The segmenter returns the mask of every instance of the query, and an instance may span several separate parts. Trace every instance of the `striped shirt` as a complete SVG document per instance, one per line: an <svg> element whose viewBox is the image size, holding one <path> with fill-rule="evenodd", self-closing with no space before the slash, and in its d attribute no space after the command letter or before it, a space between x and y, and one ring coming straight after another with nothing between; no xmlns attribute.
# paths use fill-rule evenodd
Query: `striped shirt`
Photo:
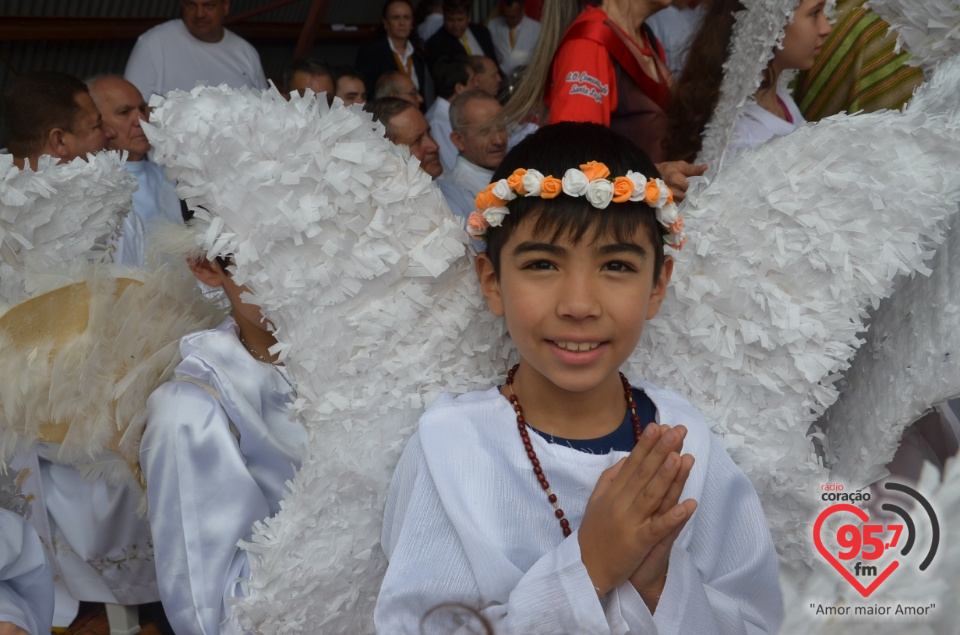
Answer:
<svg viewBox="0 0 960 635"><path fill-rule="evenodd" d="M862 6L866 0L839 0L837 4L837 21L812 69L800 74L795 92L795 98L805 119L815 121L840 112L874 111L884 109L900 109L910 98L914 90L924 79L922 71L916 67L908 66L909 54L905 52L894 53L896 35L888 34L889 24Z"/></svg>

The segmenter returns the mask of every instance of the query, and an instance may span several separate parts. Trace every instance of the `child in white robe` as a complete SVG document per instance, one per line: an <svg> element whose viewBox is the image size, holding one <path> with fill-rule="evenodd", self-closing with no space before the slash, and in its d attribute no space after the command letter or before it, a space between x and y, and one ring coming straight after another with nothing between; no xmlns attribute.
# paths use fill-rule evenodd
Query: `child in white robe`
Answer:
<svg viewBox="0 0 960 635"><path fill-rule="evenodd" d="M472 234L486 238L488 248L476 258L478 275L490 311L504 318L520 359L502 386L457 397L442 396L423 416L396 469L386 507L382 543L389 562L374 616L380 633L452 633L462 625L446 604L475 608L497 633L774 633L782 617L777 559L757 495L698 412L677 394L642 381L630 385L618 372L638 343L645 321L656 316L673 269L673 259L664 255L664 245L683 246L682 221L663 182L647 157L629 142L599 125L567 123L546 127L524 140L503 161L469 222Z"/></svg>
<svg viewBox="0 0 960 635"><path fill-rule="evenodd" d="M180 343L182 361L174 372L174 379L154 391L148 402L148 424L140 446L161 599L168 620L175 632L196 634L233 633L236 627L228 619L232 598L241 594L237 578L250 576L246 555L236 544L251 537L254 523L278 513L285 485L299 467L307 433L289 408L296 396L290 377L269 350L276 341L256 306L240 300L245 289L232 282L225 259L208 260L198 257L190 267L199 280L209 286L222 288L232 307L230 317L219 327L185 336Z"/></svg>
<svg viewBox="0 0 960 635"><path fill-rule="evenodd" d="M773 57L764 72L761 87L748 98L727 145L726 158L732 157L739 149L756 146L774 137L790 133L805 121L791 94L780 86L780 77L785 71L810 69L832 27L824 12L826 0L799 0L792 19L784 28L782 44L775 49ZM720 85L729 63L736 14L743 14L743 0L714 0L711 4L691 45L687 63L675 90L674 101L669 115L671 129L667 147L678 157L697 157L706 125L711 119L720 97Z"/></svg>

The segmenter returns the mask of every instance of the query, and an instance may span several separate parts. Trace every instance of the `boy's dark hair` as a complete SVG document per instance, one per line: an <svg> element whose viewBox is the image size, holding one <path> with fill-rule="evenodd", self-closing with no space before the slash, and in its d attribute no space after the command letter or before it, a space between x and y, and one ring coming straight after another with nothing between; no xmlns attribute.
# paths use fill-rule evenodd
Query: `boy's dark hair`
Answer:
<svg viewBox="0 0 960 635"><path fill-rule="evenodd" d="M611 235L620 240L630 240L638 228L643 228L654 248L654 282L658 279L664 258L663 231L653 208L643 202L612 203L605 209L596 209L583 197L575 198L562 194L549 202L539 197L518 197L508 203L509 212L500 226L487 229L486 252L499 279L500 253L515 228L530 214L536 216L535 233L549 236L552 241L566 235L576 244L593 230L596 236ZM602 125L591 123L564 122L547 126L528 136L509 152L492 177L492 182L507 178L518 168L535 169L544 175L562 178L566 171L591 161L603 162L609 168L611 177L625 176L629 169L651 178L659 178L659 173L648 156L631 141Z"/></svg>
<svg viewBox="0 0 960 635"><path fill-rule="evenodd" d="M444 56L437 61L431 70L431 75L433 79L437 95L450 101L455 93L457 83L467 87L469 81L471 64L470 58L463 56Z"/></svg>
<svg viewBox="0 0 960 635"><path fill-rule="evenodd" d="M29 157L38 153L43 149L48 133L56 127L71 131L82 110L75 97L78 93L90 93L85 83L69 74L50 72L23 73L10 79L3 91L3 108L6 124L8 150L14 157Z"/></svg>
<svg viewBox="0 0 960 635"><path fill-rule="evenodd" d="M314 76L328 76L333 82L333 75L327 66L316 60L308 58L300 58L290 62L284 69L282 77L285 88L289 88L290 83L293 77L296 72L302 72Z"/></svg>

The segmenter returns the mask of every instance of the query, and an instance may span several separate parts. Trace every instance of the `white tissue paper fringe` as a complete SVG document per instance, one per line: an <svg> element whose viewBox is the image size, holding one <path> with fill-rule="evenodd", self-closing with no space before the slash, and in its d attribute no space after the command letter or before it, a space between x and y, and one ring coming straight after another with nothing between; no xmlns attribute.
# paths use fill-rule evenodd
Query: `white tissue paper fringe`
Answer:
<svg viewBox="0 0 960 635"><path fill-rule="evenodd" d="M944 237L945 221L956 211L960 193L960 125L954 108L948 115L938 111L960 90L956 59L923 88L907 111L832 117L738 154L685 211L689 237L660 315L648 325L640 365L650 379L679 390L715 422L729 452L758 489L791 590L802 583L816 560L811 525L822 505L818 489L831 476L815 454L807 433L810 426L838 397L835 385L861 343L866 309L891 294L897 275L930 272L926 262ZM831 426L855 428L872 439L887 439L883 420L854 417L832 421Z"/></svg>
<svg viewBox="0 0 960 635"><path fill-rule="evenodd" d="M154 388L168 378L179 359L178 341L183 335L217 324L224 312L202 298L192 277L173 272L181 268L154 267L148 270L123 267L109 262L110 245L131 205L137 181L123 166L126 156L115 152L102 152L63 164L48 156L41 156L36 170L15 168L10 155L0 155L0 315L13 320L11 309L40 295L77 283L87 284L89 303L86 315L72 314L72 305L48 322L54 333L46 329L36 342L13 341L5 328L0 328L0 385L0 468L4 468L17 453L46 438L40 428L48 424L63 424L67 429L54 460L74 466L90 478L103 478L142 493L138 480L139 442L145 422L145 401ZM136 280L118 298L114 294L119 278ZM85 320L87 326L61 343L53 339L80 327ZM116 454L102 454L105 449L115 450L125 461L116 461Z"/></svg>
<svg viewBox="0 0 960 635"><path fill-rule="evenodd" d="M53 273L81 260L94 261L103 257L111 238L116 237L122 226L123 215L131 210L133 192L137 187L137 180L122 166L126 156L115 152L102 152L89 156L89 162L79 158L64 164L58 164L55 158L45 155L40 157L36 171L29 169L21 170L14 165L12 155L0 153L0 311L30 297L30 285L26 279L30 271Z"/></svg>
<svg viewBox="0 0 960 635"><path fill-rule="evenodd" d="M153 126L145 126L160 162L199 215L191 247L209 256L233 254L235 280L249 287L257 303L276 328L280 355L296 382L299 397L295 405L310 435L310 449L277 515L257 525L246 548L252 572L232 617L245 629L262 633L373 633L373 607L386 564L379 543L387 487L399 455L425 406L445 390L456 393L488 387L505 375L510 347L499 321L486 311L465 243L467 239L431 181L409 154L385 140L383 127L362 110L294 94L289 103L276 92L235 91L224 87L172 93L154 101Z"/></svg>

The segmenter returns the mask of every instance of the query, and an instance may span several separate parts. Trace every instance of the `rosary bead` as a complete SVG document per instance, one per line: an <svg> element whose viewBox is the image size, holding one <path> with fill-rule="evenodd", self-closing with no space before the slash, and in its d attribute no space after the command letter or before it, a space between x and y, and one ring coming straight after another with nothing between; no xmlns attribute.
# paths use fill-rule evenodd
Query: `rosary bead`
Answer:
<svg viewBox="0 0 960 635"><path fill-rule="evenodd" d="M568 537L573 533L563 510L558 506L558 497L550 491L550 487L530 440L519 398L513 391L513 380L519 365L518 364L508 371L506 383L511 392L509 399L516 413L517 425L526 453L532 464L533 470L542 489L548 493L548 500L555 508L554 515L559 521L564 537ZM642 425L636 412L636 407L629 382L621 372L620 377L624 390L624 395L631 413L635 442L638 442L642 431Z"/></svg>

